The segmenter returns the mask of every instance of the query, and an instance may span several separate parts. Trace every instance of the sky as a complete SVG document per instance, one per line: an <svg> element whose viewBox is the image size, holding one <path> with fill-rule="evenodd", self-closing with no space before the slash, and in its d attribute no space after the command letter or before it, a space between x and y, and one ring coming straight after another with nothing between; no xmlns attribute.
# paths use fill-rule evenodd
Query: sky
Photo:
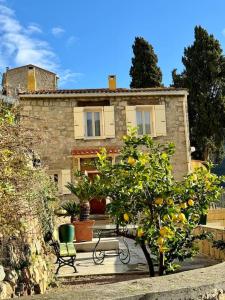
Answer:
<svg viewBox="0 0 225 300"><path fill-rule="evenodd" d="M11 68L28 64L34 64L57 73L60 77L59 88L102 88L107 87L108 75L114 73L117 77L117 87L129 87L130 82L129 71L131 65L132 51L132 45L136 36L142 36L153 46L158 58L158 62L163 74L163 84L168 87L171 83L171 72L175 67L181 72L183 68L181 60L185 48L193 43L195 26L200 25L219 40L223 49L225 49L225 0L116 0L110 1L102 0L0 0L0 72L4 71L7 66Z"/></svg>

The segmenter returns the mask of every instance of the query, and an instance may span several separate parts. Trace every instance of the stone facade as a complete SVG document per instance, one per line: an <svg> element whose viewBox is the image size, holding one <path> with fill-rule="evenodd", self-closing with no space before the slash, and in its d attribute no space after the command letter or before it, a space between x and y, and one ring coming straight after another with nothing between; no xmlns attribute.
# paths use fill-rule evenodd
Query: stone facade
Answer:
<svg viewBox="0 0 225 300"><path fill-rule="evenodd" d="M38 150L40 154L42 161L49 166L49 170L58 175L63 170L70 170L71 174L74 169L79 168L80 164L79 158L71 155L72 149L90 149L104 147L112 148L116 147L119 148L122 144L121 138L127 133L126 116L126 106L135 105L165 105L166 121L166 136L159 136L154 138L158 143L174 142L176 147L176 151L172 161L174 170L174 174L177 179L181 179L183 175L187 174L190 170L190 154L189 133L187 113L187 93L184 89L179 91L173 90L167 91L162 89L156 93L150 91L146 94L141 93L127 93L124 95L118 92L102 95L96 91L92 96L80 93L72 94L56 94L44 94L20 95L20 99L23 109L23 121L27 126L36 128L42 132L44 141ZM101 106L106 105L114 106L115 126L115 138L97 139L75 139L74 134L74 107ZM92 157L96 155L81 156L80 157Z"/></svg>
<svg viewBox="0 0 225 300"><path fill-rule="evenodd" d="M3 89L3 93L10 96L14 96L20 91L24 92L29 90L29 78L28 74L30 70L33 70L34 77L35 83L34 82L35 87L34 90L42 90L47 89L52 90L56 89L57 81L57 75L49 71L33 65L26 65L28 66L17 67L19 68L7 69L6 71L3 75L3 79L2 83Z"/></svg>

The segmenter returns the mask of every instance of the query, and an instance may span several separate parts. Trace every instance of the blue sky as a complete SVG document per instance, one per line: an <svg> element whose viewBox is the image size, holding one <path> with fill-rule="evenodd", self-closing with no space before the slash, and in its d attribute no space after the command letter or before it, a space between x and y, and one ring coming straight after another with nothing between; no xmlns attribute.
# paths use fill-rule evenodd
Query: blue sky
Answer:
<svg viewBox="0 0 225 300"><path fill-rule="evenodd" d="M132 55L132 46L135 36L142 36L152 44L158 56L160 67L163 73L163 82L167 87L171 82L171 72L174 67L182 71L181 59L184 48L193 42L193 33L195 24L203 26L219 40L223 49L225 49L225 0L115 0L111 1L101 0L11 0L0 0L0 71L4 70L6 66L13 67L31 63L36 64L56 72L61 78L60 87L65 88L92 88L107 87L107 74L117 74L117 87L129 87L130 80L129 73Z"/></svg>

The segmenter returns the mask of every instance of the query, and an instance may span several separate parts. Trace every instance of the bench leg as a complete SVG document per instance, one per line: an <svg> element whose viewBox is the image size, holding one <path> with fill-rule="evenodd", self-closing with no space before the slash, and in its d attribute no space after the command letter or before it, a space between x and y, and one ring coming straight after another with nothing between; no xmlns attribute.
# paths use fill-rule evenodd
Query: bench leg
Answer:
<svg viewBox="0 0 225 300"><path fill-rule="evenodd" d="M73 267L74 271L74 273L78 273L77 269L75 265L76 257L74 256L72 257L68 258L70 259L65 259L61 257L58 258L57 263L58 261L58 266L55 274L58 275L59 269L64 266L68 266Z"/></svg>

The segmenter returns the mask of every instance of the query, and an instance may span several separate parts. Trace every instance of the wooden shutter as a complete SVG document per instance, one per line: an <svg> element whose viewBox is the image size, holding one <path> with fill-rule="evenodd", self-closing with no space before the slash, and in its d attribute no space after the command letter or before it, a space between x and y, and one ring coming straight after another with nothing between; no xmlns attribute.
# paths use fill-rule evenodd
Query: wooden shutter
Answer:
<svg viewBox="0 0 225 300"><path fill-rule="evenodd" d="M166 136L166 118L165 109L165 105L155 105L155 128L156 136Z"/></svg>
<svg viewBox="0 0 225 300"><path fill-rule="evenodd" d="M136 106L126 106L126 119L127 133L129 133L130 128L136 127Z"/></svg>
<svg viewBox="0 0 225 300"><path fill-rule="evenodd" d="M107 138L114 138L115 136L115 129L114 112L114 106L104 106L104 136Z"/></svg>
<svg viewBox="0 0 225 300"><path fill-rule="evenodd" d="M75 139L83 139L85 134L84 131L84 111L83 107L74 107L74 131Z"/></svg>
<svg viewBox="0 0 225 300"><path fill-rule="evenodd" d="M68 169L64 170L61 170L61 190L62 194L68 194L72 193L64 186L69 182L71 182L71 171Z"/></svg>

